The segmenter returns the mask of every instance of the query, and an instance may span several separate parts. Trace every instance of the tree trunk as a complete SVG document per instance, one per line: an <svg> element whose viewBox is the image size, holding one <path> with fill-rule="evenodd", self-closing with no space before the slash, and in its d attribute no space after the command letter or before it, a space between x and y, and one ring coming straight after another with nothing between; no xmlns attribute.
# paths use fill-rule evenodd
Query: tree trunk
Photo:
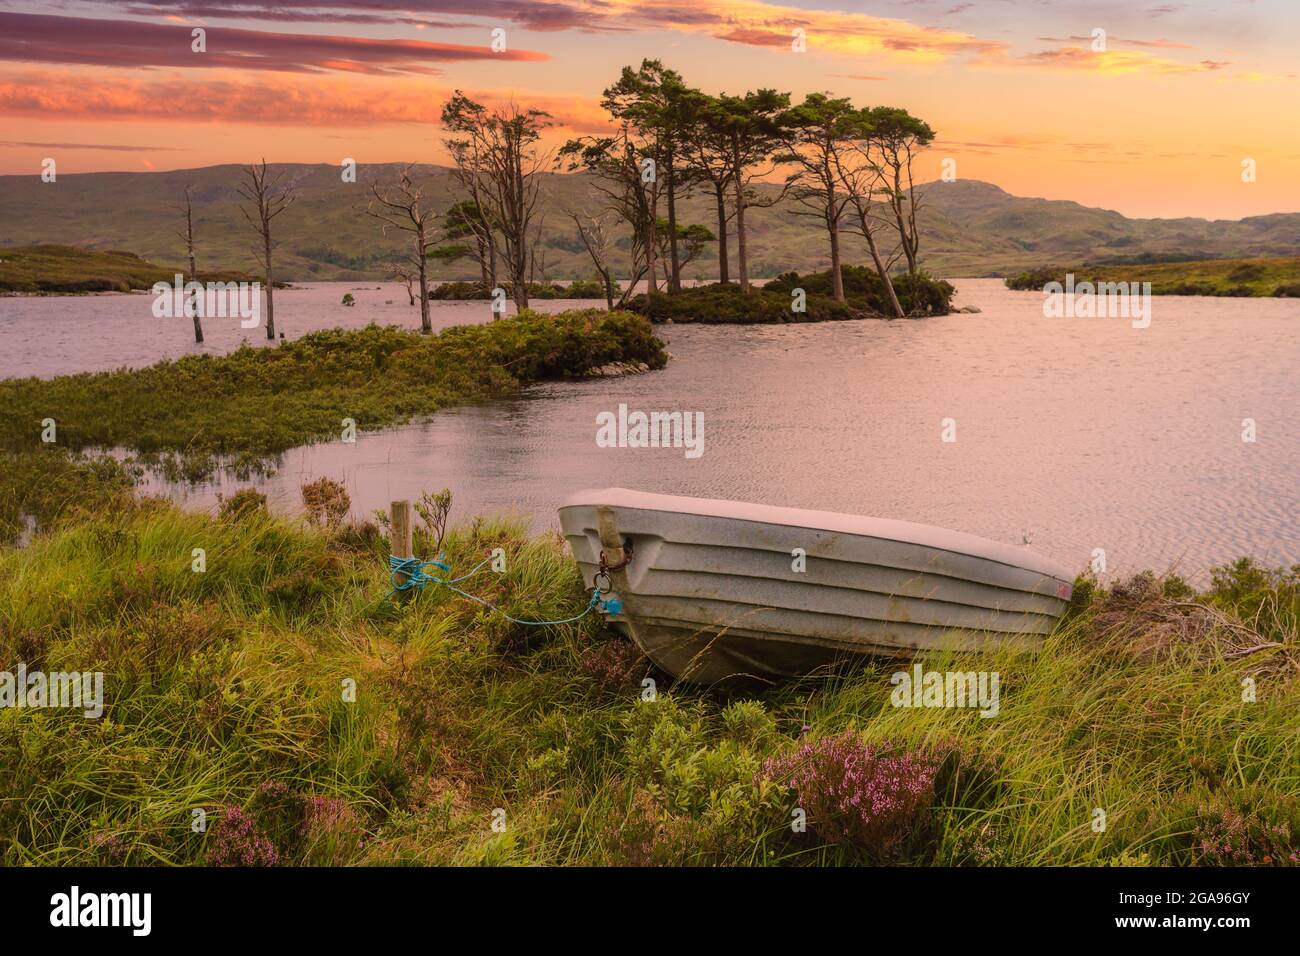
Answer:
<svg viewBox="0 0 1300 956"><path fill-rule="evenodd" d="M270 235L269 223L265 225L264 238L265 272L267 315L267 340L275 340L275 335L273 299L273 280Z"/></svg>
<svg viewBox="0 0 1300 956"><path fill-rule="evenodd" d="M204 338L197 301L192 300L192 316L196 343L203 344ZM192 235L187 244L188 250L190 281L197 282L196 262L193 245ZM194 300L199 293L194 292Z"/></svg>
<svg viewBox="0 0 1300 956"><path fill-rule="evenodd" d="M908 273L916 273L916 263L915 252L909 237L902 206L903 201L901 193L901 175L900 166L894 165L894 185L893 206L900 236L901 245L908 263Z"/></svg>
<svg viewBox="0 0 1300 956"><path fill-rule="evenodd" d="M601 272L607 303L607 311L614 311L613 283L608 269Z"/></svg>
<svg viewBox="0 0 1300 956"><path fill-rule="evenodd" d="M725 205L725 185L722 181L715 184L715 192L717 208L718 228L719 282L725 284L729 282L729 257L727 235L727 221Z"/></svg>
<svg viewBox="0 0 1300 956"><path fill-rule="evenodd" d="M667 175L667 205L669 236L670 262L671 273L668 280L669 291L675 293L681 291L680 277L681 267L678 248L677 223L675 204L675 187L674 158L670 150L667 157L668 161Z"/></svg>
<svg viewBox="0 0 1300 956"><path fill-rule="evenodd" d="M513 297L518 313L529 308L527 261L527 244L521 239L516 246L516 252L512 266L512 287Z"/></svg>
<svg viewBox="0 0 1300 956"><path fill-rule="evenodd" d="M739 283L743 292L748 293L750 289L747 259L747 241L744 216L745 207L743 181L743 171L740 166L740 149L738 139L733 137L733 164L735 168L735 180L738 270Z"/></svg>
<svg viewBox="0 0 1300 956"><path fill-rule="evenodd" d="M426 236L425 231L422 226L415 231L419 291L420 295L421 329L422 334L431 334L432 330L428 289L428 274L426 252Z"/></svg>
<svg viewBox="0 0 1300 956"><path fill-rule="evenodd" d="M655 250L654 210L651 206L646 228L646 236L645 241L647 265L647 293L649 294L657 292L656 271L655 265L656 259Z"/></svg>
<svg viewBox="0 0 1300 956"><path fill-rule="evenodd" d="M833 299L838 302L846 302L843 281L841 261L840 239L838 225L838 216L828 215L827 220L827 226L830 240L831 260L831 272ZM833 213L833 205L834 201L832 192L831 208Z"/></svg>
<svg viewBox="0 0 1300 956"><path fill-rule="evenodd" d="M869 226L869 219L866 213L860 210L859 215L863 233L865 238L877 272L883 283L896 317L904 318L905 314L897 297L896 292L886 267L880 255Z"/></svg>

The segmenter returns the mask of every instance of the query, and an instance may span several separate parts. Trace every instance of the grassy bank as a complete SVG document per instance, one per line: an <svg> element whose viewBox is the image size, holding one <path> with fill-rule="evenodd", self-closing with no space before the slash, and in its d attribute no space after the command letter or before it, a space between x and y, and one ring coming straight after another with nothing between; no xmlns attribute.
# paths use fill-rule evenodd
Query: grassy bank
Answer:
<svg viewBox="0 0 1300 956"><path fill-rule="evenodd" d="M156 282L173 283L178 270L155 265L132 253L119 251L96 251L55 244L0 249L0 292L67 294L101 292L125 292L150 289ZM199 281L237 281L250 278L242 274L200 272Z"/></svg>
<svg viewBox="0 0 1300 956"><path fill-rule="evenodd" d="M0 709L0 864L281 863L799 864L877 862L928 864L1290 864L1300 851L1300 683L1295 632L1300 574L1266 574L1247 564L1217 573L1212 591L1193 599L1178 582L1141 578L1105 592L1081 586L1073 615L1036 658L934 656L927 668L997 670L1003 687L999 716L983 720L970 710L891 707L890 664L879 663L834 677L729 698L670 684L594 618L540 630L511 625L463 598L430 590L400 608L385 601L387 543L374 526L307 527L245 507L214 518L146 502L77 519L21 550L0 550L0 667L104 671L106 711L97 721L63 710ZM452 531L442 549L461 573L499 546L509 555L505 574L483 571L464 586L519 617L565 618L587 603L576 568L558 538L527 538L518 526L481 519ZM791 831L795 807L808 811L808 832ZM421 528L416 552L435 553L431 531ZM206 549L206 572L192 571L194 548ZM658 681L655 700L642 699L645 674ZM1256 702L1242 702L1245 678L1255 680ZM1104 832L1093 830L1097 807L1107 814ZM195 809L206 813L206 831L195 832Z"/></svg>
<svg viewBox="0 0 1300 956"><path fill-rule="evenodd" d="M456 327L431 337L393 327L321 331L273 348L244 348L225 356L194 355L142 369L0 382L0 451L23 453L44 450L42 421L53 418L58 447L75 451L92 446L122 446L143 453L168 454L182 476L203 477L216 454L252 463L302 443L340 437L347 418L360 430L395 425L454 404L505 397L536 381L582 375L611 362L643 362L655 369L664 366L666 355L644 318L625 312L608 313L603 310L573 310L553 317L530 313L485 325Z"/></svg>
<svg viewBox="0 0 1300 956"><path fill-rule="evenodd" d="M1151 282L1151 294L1244 297L1300 297L1300 257L1237 259L1121 264L1082 265L1070 268L1052 268L1031 270L1004 279L1008 288L1020 290L1040 290L1050 281L1064 284L1067 273L1075 275L1075 282Z"/></svg>

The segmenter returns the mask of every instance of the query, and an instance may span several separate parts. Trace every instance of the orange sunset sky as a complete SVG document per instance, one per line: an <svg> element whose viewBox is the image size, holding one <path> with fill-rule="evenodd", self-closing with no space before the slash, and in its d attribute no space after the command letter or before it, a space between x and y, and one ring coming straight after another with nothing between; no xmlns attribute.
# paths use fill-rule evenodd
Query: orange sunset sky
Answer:
<svg viewBox="0 0 1300 956"><path fill-rule="evenodd" d="M264 156L272 162L445 162L436 115L456 87L487 100L510 97L553 113L556 139L602 128L599 94L624 65L658 57L693 84L715 94L771 86L796 95L826 89L865 105L901 105L929 122L940 136L918 168L922 179L938 178L943 158L956 159L959 178L988 180L1017 195L1071 199L1137 216L1229 218L1300 210L1300 65L1300 2L1289 0L1088 3L1044 0L785 0L374 0L346 4L329 0L70 0L42 3L0 0L0 173L39 175L43 158L54 157L60 174L106 170L140 171L247 162ZM191 51L191 29L206 29L207 52ZM1256 162L1257 182L1242 182L1242 160ZM495 28L504 29L505 51L489 49ZM1093 30L1105 30L1106 50L1093 51ZM795 30L806 35L806 53L791 50Z"/></svg>

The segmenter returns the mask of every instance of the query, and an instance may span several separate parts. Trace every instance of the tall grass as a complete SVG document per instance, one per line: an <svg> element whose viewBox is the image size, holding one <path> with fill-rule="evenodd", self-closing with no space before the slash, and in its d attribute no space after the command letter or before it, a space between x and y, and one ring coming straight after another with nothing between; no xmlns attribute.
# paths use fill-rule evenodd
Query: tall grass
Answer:
<svg viewBox="0 0 1300 956"><path fill-rule="evenodd" d="M1036 657L939 654L923 659L927 670L998 670L1003 690L998 717L983 720L972 710L893 707L889 676L899 665L877 662L781 687L727 695L671 684L591 615L576 624L525 629L446 591L427 590L406 602L387 601L386 542L374 526L317 528L250 510L216 519L149 503L67 524L23 549L0 550L0 669L104 670L108 706L99 721L60 710L0 709L0 863L227 863L242 853L255 862L357 864L797 864L876 862L923 864L1293 863L1300 844L1300 685L1295 628L1300 602L1300 570L1268 574L1248 563L1220 571L1212 591L1192 599L1178 583L1142 578L1113 589L1080 588L1079 605ZM484 570L464 586L519 618L565 618L586 605L579 574L558 536L528 537L517 524L481 519L449 531L442 549L462 573L498 546L509 555L505 574ZM837 772L827 741L839 736L930 767L926 797L901 815L856 829L810 813L805 833L791 827L797 809L826 805L770 769L801 749L822 760L821 779ZM207 571L191 570L194 548L206 549ZM1255 679L1255 702L1242 700L1247 677ZM856 777L877 772L870 760L856 763ZM194 810L206 811L206 829L196 829ZM417 552L433 547L421 532Z"/></svg>

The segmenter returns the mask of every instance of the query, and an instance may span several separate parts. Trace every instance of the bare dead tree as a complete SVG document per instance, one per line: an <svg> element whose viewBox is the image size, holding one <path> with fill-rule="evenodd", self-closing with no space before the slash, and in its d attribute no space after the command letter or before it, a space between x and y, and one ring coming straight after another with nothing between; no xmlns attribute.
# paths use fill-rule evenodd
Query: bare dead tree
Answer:
<svg viewBox="0 0 1300 956"><path fill-rule="evenodd" d="M457 91L442 110L442 125L452 135L444 141L456 165L458 181L475 183L471 193L494 237L498 237L510 278L512 295L519 310L528 308L528 277L536 234L531 227L541 196L541 172L550 165L552 152L538 147L541 132L549 125L549 115L543 111L523 108L512 102L490 110Z"/></svg>
<svg viewBox="0 0 1300 956"><path fill-rule="evenodd" d="M254 206L251 211L241 204L240 211L258 234L261 240L260 245L253 248L254 255L261 261L263 267L267 310L267 340L275 340L273 301L273 284L272 253L274 246L272 238L272 222L296 201L296 192L293 185L282 181L283 173L268 179L268 167L264 158L260 165L250 165L243 170L248 181L237 186L238 193Z"/></svg>
<svg viewBox="0 0 1300 956"><path fill-rule="evenodd" d="M569 211L568 215L573 221L578 230L579 236L602 281L608 308L611 312L614 308L614 285L609 259L612 243L603 215Z"/></svg>
<svg viewBox="0 0 1300 956"><path fill-rule="evenodd" d="M408 165L403 169L396 183L383 188L377 183L372 184L372 198L367 208L368 214L384 223L382 231L386 238L390 229L407 233L410 241L407 252L399 257L408 266L418 280L422 333L432 333L428 291L428 252L441 238L435 234L434 225L437 215L424 195L424 188L414 182L411 174L412 166Z"/></svg>
<svg viewBox="0 0 1300 956"><path fill-rule="evenodd" d="M177 234L186 244L189 267L188 277L190 282L197 282L196 259L194 244L194 234L191 197L192 185L187 184L184 191L185 201L183 209L185 221L185 230ZM204 342L204 336L201 323L200 310L197 300L197 291L190 296L189 307L193 322L195 342L200 344Z"/></svg>
<svg viewBox="0 0 1300 956"><path fill-rule="evenodd" d="M417 304L413 287L418 275L403 261L399 259L390 264L390 270L396 278L404 284L408 295L410 306Z"/></svg>

